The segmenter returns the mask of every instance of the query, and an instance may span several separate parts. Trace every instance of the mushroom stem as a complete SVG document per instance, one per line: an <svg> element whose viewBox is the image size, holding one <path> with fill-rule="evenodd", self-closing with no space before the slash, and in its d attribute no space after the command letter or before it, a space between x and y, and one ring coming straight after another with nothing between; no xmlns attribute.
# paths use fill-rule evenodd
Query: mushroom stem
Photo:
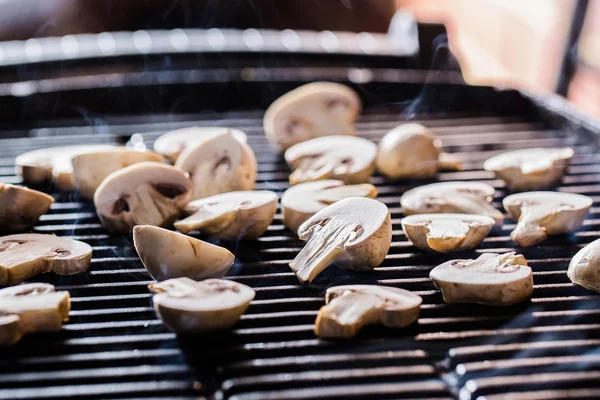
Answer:
<svg viewBox="0 0 600 400"><path fill-rule="evenodd" d="M438 221L433 221L427 225L429 231L426 236L427 243L431 249L443 253L451 251L461 246L469 230L469 226L463 222L459 222L450 220L440 220Z"/></svg>
<svg viewBox="0 0 600 400"><path fill-rule="evenodd" d="M515 243L521 247L528 247L539 243L545 240L548 236L545 228L540 225L539 221L521 217L515 229L510 236Z"/></svg>
<svg viewBox="0 0 600 400"><path fill-rule="evenodd" d="M320 310L315 323L315 333L318 337L327 338L350 338L355 336L364 326L375 323L380 320L381 312L381 307L384 303L380 297L365 293L347 291L343 294L336 297Z"/></svg>
<svg viewBox="0 0 600 400"><path fill-rule="evenodd" d="M167 197L162 195L149 184L144 184L139 187L127 201L129 207L134 218L135 224L144 224L156 226L167 226L179 215L180 211L178 207Z"/></svg>
<svg viewBox="0 0 600 400"><path fill-rule="evenodd" d="M377 195L376 188L370 184L357 184L355 185L347 185L328 188L321 191L315 198L316 200L328 205L332 204L338 201L351 197L366 197L371 198Z"/></svg>
<svg viewBox="0 0 600 400"><path fill-rule="evenodd" d="M333 177L336 166L326 157L304 157L299 161L299 165L289 177L290 184L294 184L318 180L329 179Z"/></svg>
<svg viewBox="0 0 600 400"><path fill-rule="evenodd" d="M206 204L202 206L190 216L175 223L174 225L177 230L185 234L193 230L198 229L200 230L210 225L212 231L218 232L226 228L232 221L235 217L235 208L229 203L220 203L218 204Z"/></svg>
<svg viewBox="0 0 600 400"><path fill-rule="evenodd" d="M486 200L477 196L466 194L468 193L455 192L457 193L448 194L445 199L447 204L461 210L462 213L485 215L492 217L496 222L496 224L501 224L504 219L504 215Z"/></svg>
<svg viewBox="0 0 600 400"><path fill-rule="evenodd" d="M451 154L447 153L442 153L439 155L438 166L438 170L449 171L460 171L463 169L463 165L461 161L455 156Z"/></svg>

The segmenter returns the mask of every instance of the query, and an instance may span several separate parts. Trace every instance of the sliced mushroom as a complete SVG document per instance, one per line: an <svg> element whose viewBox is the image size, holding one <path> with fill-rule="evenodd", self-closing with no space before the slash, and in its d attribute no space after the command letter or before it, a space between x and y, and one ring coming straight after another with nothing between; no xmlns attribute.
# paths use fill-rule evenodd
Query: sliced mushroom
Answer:
<svg viewBox="0 0 600 400"><path fill-rule="evenodd" d="M359 271L365 271L370 270L382 263L389 250L391 244L392 232L390 213L384 204L376 200L366 198L354 197L339 201L318 212L302 224L298 231L299 238L308 242L289 265L301 283L310 282L330 264L335 263L343 268Z"/></svg>
<svg viewBox="0 0 600 400"><path fill-rule="evenodd" d="M215 134L204 140L196 143L183 151L178 158L174 166L188 173L193 182L192 200L200 199L222 193L243 190L252 190L255 186L257 167L256 159L252 150L247 144L239 141L228 131Z"/></svg>
<svg viewBox="0 0 600 400"><path fill-rule="evenodd" d="M70 297L69 292L65 291L56 292L54 286L46 283L30 283L7 288L0 290L0 345L10 345L19 341L25 333L60 331L63 322L68 320L70 308Z"/></svg>
<svg viewBox="0 0 600 400"><path fill-rule="evenodd" d="M141 162L125 168L111 174L104 180L95 192L94 199L96 210L102 224L108 229L115 232L128 233L133 226L138 224L168 227L181 214L181 210L189 200L192 186L191 182L182 171L169 165L153 162Z"/></svg>
<svg viewBox="0 0 600 400"><path fill-rule="evenodd" d="M356 135L354 123L360 112L362 106L358 94L348 87L337 83L325 82L314 82L302 86L285 94L270 105L265 114L263 123L266 136L278 151L284 151L296 144L317 137L331 135Z"/></svg>
<svg viewBox="0 0 600 400"><path fill-rule="evenodd" d="M186 278L176 278L157 283L151 283L148 288L155 293L153 299L154 307L159 317L167 327L178 333L189 333L224 330L233 326L247 309L255 296L254 290L248 286L231 281L219 279L209 279L199 282Z"/></svg>
<svg viewBox="0 0 600 400"><path fill-rule="evenodd" d="M340 200L352 197L362 197L373 198L377 196L377 191L374 185L368 184L345 185L343 181L337 180L321 180L323 181L308 182L296 185L291 187L285 191L281 199L281 205L284 225L296 234L301 224L326 207Z"/></svg>
<svg viewBox="0 0 600 400"><path fill-rule="evenodd" d="M508 196L503 200L503 204L510 218L519 222L511 235L512 240L522 247L532 246L545 240L548 236L572 232L580 227L588 214L593 201L590 197L577 194L557 192L526 192Z"/></svg>
<svg viewBox="0 0 600 400"><path fill-rule="evenodd" d="M521 149L500 154L489 159L484 164L484 169L488 171L494 171L497 177L505 181L508 188L515 191L537 190L550 188L557 185L566 172L569 159L571 159L574 153L571 148L550 149L546 148L534 148L530 149Z"/></svg>
<svg viewBox="0 0 600 400"><path fill-rule="evenodd" d="M531 268L527 266L527 262L523 256L510 252L502 254L486 253L481 255L476 259L451 260L436 267L430 272L430 276L437 288L441 290L444 300L448 303L475 303L493 305L511 305L525 300L531 296L533 288L533 280Z"/></svg>
<svg viewBox="0 0 600 400"><path fill-rule="evenodd" d="M316 336L324 338L352 338L365 326L371 324L381 324L388 327L405 327L417 320L419 314L422 301L421 297L406 290L397 288L373 285L347 285L328 288L326 294L326 305L319 310L314 329Z"/></svg>
<svg viewBox="0 0 600 400"><path fill-rule="evenodd" d="M401 198L401 205L405 215L420 214L443 213L451 213L472 214L488 216L494 219L497 224L501 224L504 219L504 215L490 204L493 198L495 190L492 186L482 183L474 182L442 182L421 186L406 192Z"/></svg>
<svg viewBox="0 0 600 400"><path fill-rule="evenodd" d="M72 275L86 271L89 267L92 255L92 249L88 244L68 238L63 238L52 235L42 234L18 234L0 237L0 285L13 285L41 273L53 272L60 275Z"/></svg>
<svg viewBox="0 0 600 400"><path fill-rule="evenodd" d="M0 230L19 231L30 229L39 220L40 216L46 213L54 201L53 197L41 192L23 187L0 183Z"/></svg>
<svg viewBox="0 0 600 400"><path fill-rule="evenodd" d="M338 179L343 181L347 184L354 184L366 182L371 176L375 169L375 160L377 153L377 146L369 140L361 138L348 136L328 136L308 140L290 147L285 153L285 159L287 163L294 172L289 176L289 180L292 185L299 183L327 179Z"/></svg>
<svg viewBox="0 0 600 400"><path fill-rule="evenodd" d="M207 139L215 135L225 133L229 131L237 140L243 143L247 143L247 135L242 131L237 129L218 127L199 127L195 126L193 127L183 128L168 132L160 136L154 143L154 149L168 158L171 162L175 163L181 153L188 147L192 146L196 143Z"/></svg>
<svg viewBox="0 0 600 400"><path fill-rule="evenodd" d="M403 229L409 239L414 245L420 249L428 251L434 251L442 253L459 250L467 250L477 247L489 233L496 222L490 217L471 214L421 214L406 217L401 221Z"/></svg>
<svg viewBox="0 0 600 400"><path fill-rule="evenodd" d="M183 211L190 216L175 223L175 228L184 234L193 230L197 229L218 239L229 240L248 240L255 239L264 233L274 218L277 208L278 196L274 192L266 190L262 191L242 191L225 193L194 201L189 203Z"/></svg>
<svg viewBox="0 0 600 400"><path fill-rule="evenodd" d="M583 247L572 259L568 268L567 275L571 281L589 290L600 292L600 238Z"/></svg>

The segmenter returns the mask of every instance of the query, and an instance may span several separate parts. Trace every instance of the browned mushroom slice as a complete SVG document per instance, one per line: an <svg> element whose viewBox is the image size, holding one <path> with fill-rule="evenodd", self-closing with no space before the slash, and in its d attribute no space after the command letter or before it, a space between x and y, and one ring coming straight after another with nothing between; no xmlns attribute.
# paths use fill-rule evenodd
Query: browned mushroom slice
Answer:
<svg viewBox="0 0 600 400"><path fill-rule="evenodd" d="M568 268L567 275L571 281L589 290L600 292L600 239L598 239L585 246L572 259Z"/></svg>
<svg viewBox="0 0 600 400"><path fill-rule="evenodd" d="M40 217L47 212L54 201L53 197L41 192L22 187L0 183L0 231L8 230L11 231L20 231L29 229L36 224Z"/></svg>

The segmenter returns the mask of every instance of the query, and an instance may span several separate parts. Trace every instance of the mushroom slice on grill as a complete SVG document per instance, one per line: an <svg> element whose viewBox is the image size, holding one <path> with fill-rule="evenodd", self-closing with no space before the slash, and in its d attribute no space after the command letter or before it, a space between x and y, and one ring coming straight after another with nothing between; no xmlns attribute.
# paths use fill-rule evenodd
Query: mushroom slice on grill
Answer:
<svg viewBox="0 0 600 400"><path fill-rule="evenodd" d="M531 268L527 266L527 262L523 256L511 252L502 254L486 253L481 255L476 259L451 260L436 267L429 274L436 287L440 289L446 303L475 303L493 305L511 305L525 300L531 296L533 288L533 280Z"/></svg>
<svg viewBox="0 0 600 400"><path fill-rule="evenodd" d="M422 214L405 217L401 222L403 229L410 241L417 247L423 250L443 253L460 250L467 250L478 246L489 233L495 222L491 217L471 214Z"/></svg>
<svg viewBox="0 0 600 400"><path fill-rule="evenodd" d="M318 212L301 225L298 231L299 238L308 242L289 265L301 283L310 282L330 264L334 262L344 268L359 271L370 270L381 264L388 252L391 244L392 233L390 213L384 204L376 200L366 198L354 197L339 201Z"/></svg>
<svg viewBox="0 0 600 400"><path fill-rule="evenodd" d="M574 153L571 148L533 148L531 149L524 149L502 153L487 160L484 164L485 170L494 172L501 179L505 181L507 186L512 190L518 191L548 189L556 185L566 173L569 159L571 159Z"/></svg>
<svg viewBox="0 0 600 400"><path fill-rule="evenodd" d="M284 151L296 144L317 137L331 135L356 135L354 123L361 109L360 97L349 87L337 83L325 82L314 82L302 86L284 95L271 104L264 116L264 130L269 141L273 144L277 151Z"/></svg>
<svg viewBox="0 0 600 400"><path fill-rule="evenodd" d="M41 215L47 212L54 201L53 197L41 192L23 187L0 183L0 231L18 231L27 230L37 223Z"/></svg>
<svg viewBox="0 0 600 400"><path fill-rule="evenodd" d="M149 289L155 293L153 297L154 307L159 317L167 327L178 333L189 333L224 330L234 325L249 306L255 295L254 290L248 286L228 280L216 279L209 279L199 282L186 278L178 278L150 284Z"/></svg>
<svg viewBox="0 0 600 400"><path fill-rule="evenodd" d="M192 200L199 199L227 192L254 189L256 180L257 164L254 153L247 144L238 140L228 131L215 134L204 140L195 143L183 151L178 158L174 166L189 174L193 183Z"/></svg>
<svg viewBox="0 0 600 400"><path fill-rule="evenodd" d="M348 136L326 136L305 141L289 148L285 153L285 160L294 172L288 177L291 184L327 179L338 179L350 184L362 183L368 181L375 169L375 159L377 152L377 146L369 140L361 138Z"/></svg>
<svg viewBox="0 0 600 400"><path fill-rule="evenodd" d="M352 338L365 326L371 324L379 324L389 327L405 327L417 320L419 314L422 301L421 297L406 290L397 288L373 285L343 285L329 288L326 293L326 305L319 310L314 329L316 336L324 338Z"/></svg>
<svg viewBox="0 0 600 400"><path fill-rule="evenodd" d="M600 238L590 243L580 250L572 259L568 268L567 275L571 281L589 290L600 292Z"/></svg>
<svg viewBox="0 0 600 400"><path fill-rule="evenodd" d="M167 227L181 214L181 210L189 200L192 186L191 182L182 171L171 166L154 162L142 162L122 169L108 176L97 189L94 196L94 203L101 222L108 229L115 232L128 233L133 226L140 224Z"/></svg>

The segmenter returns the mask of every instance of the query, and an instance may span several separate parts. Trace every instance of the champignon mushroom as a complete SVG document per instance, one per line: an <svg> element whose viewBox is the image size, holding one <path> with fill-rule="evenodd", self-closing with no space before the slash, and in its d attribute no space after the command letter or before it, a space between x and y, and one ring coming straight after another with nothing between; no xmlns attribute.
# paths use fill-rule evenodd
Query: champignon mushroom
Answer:
<svg viewBox="0 0 600 400"><path fill-rule="evenodd" d="M0 237L0 285L13 285L41 273L53 272L60 275L72 275L86 271L89 267L92 255L92 249L88 244L68 238L63 238L52 235L42 234L18 234Z"/></svg>
<svg viewBox="0 0 600 400"><path fill-rule="evenodd" d="M291 187L283 193L281 203L283 222L286 227L297 234L299 226L316 213L328 206L340 200L352 197L360 197L373 198L377 196L377 191L374 185L368 184L345 185L343 181L337 180L324 180L320 181L302 183Z"/></svg>
<svg viewBox="0 0 600 400"><path fill-rule="evenodd" d="M550 149L546 148L534 148L530 149L521 149L500 154L489 159L484 164L484 169L488 171L494 171L497 177L505 181L508 188L515 191L537 190L550 188L556 185L566 173L569 159L571 159L574 153L571 148Z"/></svg>
<svg viewBox="0 0 600 400"><path fill-rule="evenodd" d="M550 235L554 235L572 232L580 227L588 214L593 201L590 197L573 193L549 192L539 191L541 192L526 192L508 196L503 200L503 204L510 218L519 222L511 234L511 239L521 247L527 247L540 243Z"/></svg>
<svg viewBox="0 0 600 400"><path fill-rule="evenodd" d="M480 244L489 233L496 222L490 217L471 214L421 214L404 217L401 222L403 229L410 241L417 247L423 250L444 253L459 250L466 250L474 248Z"/></svg>
<svg viewBox="0 0 600 400"><path fill-rule="evenodd" d="M0 183L0 230L18 231L27 230L37 223L41 215L47 212L54 201L53 197L41 192L23 187Z"/></svg>
<svg viewBox="0 0 600 400"><path fill-rule="evenodd" d="M2 289L0 291L0 345L10 345L19 341L25 333L38 332L61 331L63 321L68 321L70 308L70 296L68 291L55 291L55 286L45 283L30 283Z"/></svg>
<svg viewBox="0 0 600 400"><path fill-rule="evenodd" d="M339 201L318 212L302 224L298 231L299 238L308 242L289 265L301 283L310 282L330 264L334 262L343 268L359 271L365 271L370 270L382 263L389 250L391 244L392 232L390 213L384 204L376 200L358 197L354 197Z"/></svg>
<svg viewBox="0 0 600 400"><path fill-rule="evenodd" d="M504 219L504 215L490 204L492 200L495 190L492 186L482 183L474 182L442 182L421 186L408 191L401 197L401 205L405 215L420 214L443 213L451 213L472 214L488 216L494 219L497 224L501 224Z"/></svg>
<svg viewBox="0 0 600 400"><path fill-rule="evenodd" d="M242 131L237 129L218 127L199 127L195 126L175 130L166 133L160 136L154 143L154 150L168 158L171 162L175 163L180 154L188 147L193 145L198 142L219 134L229 132L239 141L243 143L247 143L247 135Z"/></svg>
<svg viewBox="0 0 600 400"><path fill-rule="evenodd" d="M257 167L256 159L252 150L247 144L239 141L228 131L215 134L204 140L198 142L182 151L174 166L189 174L193 183L192 200L199 199L226 192L244 190L252 190L255 186Z"/></svg>
<svg viewBox="0 0 600 400"><path fill-rule="evenodd" d="M600 238L590 243L581 249L572 259L568 268L567 275L571 281L589 290L600 292Z"/></svg>
<svg viewBox="0 0 600 400"><path fill-rule="evenodd" d="M248 240L255 239L264 233L274 218L277 209L278 195L271 191L265 190L261 191L241 191L225 193L190 202L183 210L190 216L175 223L175 228L184 234L199 228L204 233L218 239L229 240Z"/></svg>
<svg viewBox="0 0 600 400"><path fill-rule="evenodd" d="M285 160L293 171L289 176L289 180L292 185L299 183L327 179L338 179L343 181L347 184L354 184L366 182L371 176L375 169L375 160L377 152L377 146L369 140L361 138L348 136L327 136L308 140L290 147L285 153Z"/></svg>
<svg viewBox="0 0 600 400"><path fill-rule="evenodd" d="M231 281L219 279L209 279L199 282L186 278L176 278L157 283L151 283L148 288L155 293L153 297L154 308L160 318L167 327L178 333L192 333L223 330L228 329L236 323L247 309L255 296L254 290L248 286Z"/></svg>
<svg viewBox="0 0 600 400"><path fill-rule="evenodd" d="M182 209L189 200L191 191L192 183L182 171L169 165L153 162L138 163L115 172L108 176L97 189L94 196L94 203L101 222L110 231L126 233L135 225L141 224L168 227L180 214Z"/></svg>
<svg viewBox="0 0 600 400"><path fill-rule="evenodd" d="M397 288L374 285L343 285L329 288L326 293L326 305L321 308L316 319L314 331L316 336L323 338L352 338L365 326L371 324L379 324L389 327L405 327L417 320L419 314L422 301L421 297L406 290Z"/></svg>
<svg viewBox="0 0 600 400"><path fill-rule="evenodd" d="M527 262L523 256L511 252L502 254L486 253L481 255L476 259L451 260L436 267L430 272L430 276L437 288L441 290L444 299L448 304L459 303L475 303L493 305L510 305L523 301L531 296L533 288L533 280L531 268L527 266Z"/></svg>
<svg viewBox="0 0 600 400"><path fill-rule="evenodd" d="M266 111L263 122L265 133L268 139L278 151L284 151L296 144L317 137L331 135L356 135L354 123L362 107L358 94L348 87L337 83L325 82L315 82L304 85L289 92L277 99Z"/></svg>

